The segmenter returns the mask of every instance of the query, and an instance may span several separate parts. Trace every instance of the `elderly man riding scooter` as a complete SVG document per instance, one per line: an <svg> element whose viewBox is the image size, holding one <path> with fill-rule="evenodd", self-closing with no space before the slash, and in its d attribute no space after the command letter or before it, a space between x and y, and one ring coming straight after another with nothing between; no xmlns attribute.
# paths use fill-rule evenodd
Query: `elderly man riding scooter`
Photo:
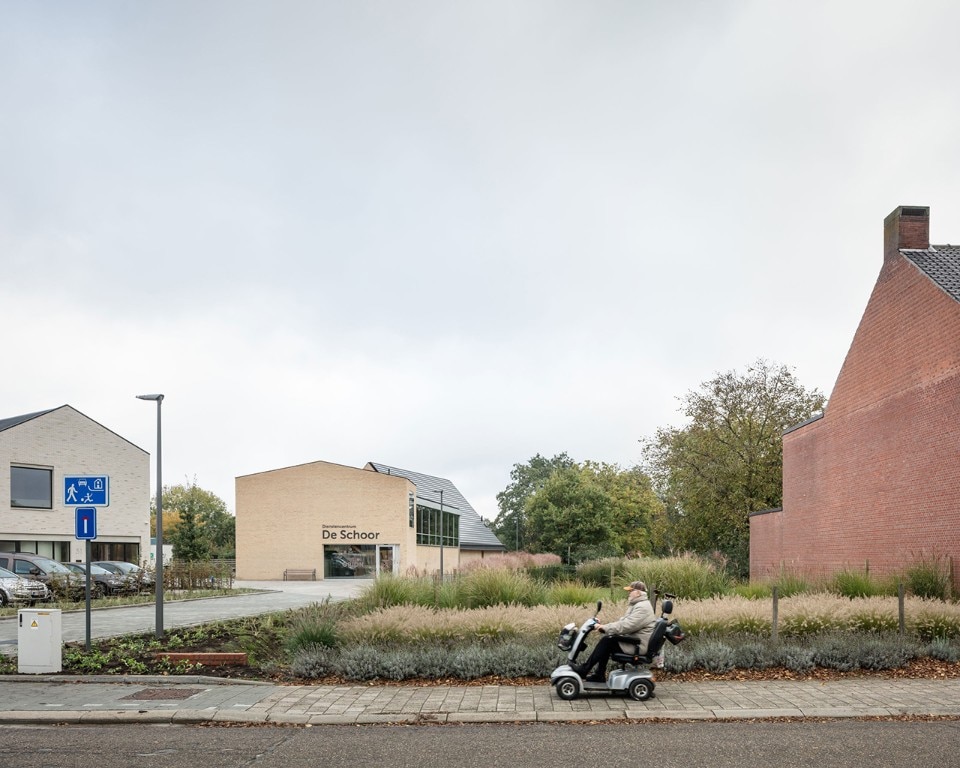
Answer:
<svg viewBox="0 0 960 768"><path fill-rule="evenodd" d="M630 593L628 599L630 607L627 613L616 621L595 628L605 634L594 648L590 656L584 664L572 667L586 682L604 682L607 663L612 653L616 650L614 643L618 643L623 652L633 652L633 643L639 644L640 654L645 653L656 619L653 608L648 598L645 582L636 581L623 588ZM629 639L631 643L619 643L620 638Z"/></svg>

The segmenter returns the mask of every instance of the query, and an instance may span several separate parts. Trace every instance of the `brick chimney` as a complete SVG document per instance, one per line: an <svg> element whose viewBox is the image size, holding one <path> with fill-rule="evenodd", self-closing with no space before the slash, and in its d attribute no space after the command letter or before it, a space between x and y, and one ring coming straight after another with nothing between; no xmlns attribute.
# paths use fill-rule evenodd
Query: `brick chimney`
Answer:
<svg viewBox="0 0 960 768"><path fill-rule="evenodd" d="M900 206L887 216L884 222L884 257L885 261L895 257L900 249L929 249L929 207L916 207Z"/></svg>

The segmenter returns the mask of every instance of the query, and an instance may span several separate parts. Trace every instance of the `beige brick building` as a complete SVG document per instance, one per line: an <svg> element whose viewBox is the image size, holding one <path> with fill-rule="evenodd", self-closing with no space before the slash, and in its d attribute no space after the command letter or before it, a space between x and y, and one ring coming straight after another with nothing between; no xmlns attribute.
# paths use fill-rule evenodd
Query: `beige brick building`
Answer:
<svg viewBox="0 0 960 768"><path fill-rule="evenodd" d="M61 561L82 561L85 555L85 542L77 539L75 506L66 505L64 478L70 476L104 476L108 478L108 505L97 509L97 537L91 544L92 559L124 560L137 563L148 559L150 552L150 517L149 454L68 405L57 408L0 420L0 551L37 553Z"/></svg>
<svg viewBox="0 0 960 768"><path fill-rule="evenodd" d="M447 480L371 463L361 469L321 461L236 477L236 528L237 578L248 580L278 580L286 576L302 578L369 578L386 574L454 572L466 561L483 557L486 552L501 552L506 549L487 528L455 487Z"/></svg>

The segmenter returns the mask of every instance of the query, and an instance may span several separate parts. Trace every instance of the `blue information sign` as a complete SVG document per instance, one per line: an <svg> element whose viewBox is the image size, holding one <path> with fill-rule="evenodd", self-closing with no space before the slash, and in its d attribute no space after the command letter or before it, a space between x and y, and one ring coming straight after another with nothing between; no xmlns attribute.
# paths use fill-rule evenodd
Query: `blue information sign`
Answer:
<svg viewBox="0 0 960 768"><path fill-rule="evenodd" d="M91 540L96 538L96 513L97 511L95 507L78 507L76 510L76 539L81 540Z"/></svg>
<svg viewBox="0 0 960 768"><path fill-rule="evenodd" d="M69 506L109 506L109 476L64 476L64 505Z"/></svg>

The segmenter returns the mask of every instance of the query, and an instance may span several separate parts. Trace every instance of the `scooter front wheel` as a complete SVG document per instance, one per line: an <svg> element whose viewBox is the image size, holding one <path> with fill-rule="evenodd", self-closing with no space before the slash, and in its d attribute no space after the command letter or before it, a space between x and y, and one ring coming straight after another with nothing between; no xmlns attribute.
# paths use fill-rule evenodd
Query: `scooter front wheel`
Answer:
<svg viewBox="0 0 960 768"><path fill-rule="evenodd" d="M628 688L628 692L631 698L638 701L644 701L652 697L654 688L653 684L649 679L641 678L631 682Z"/></svg>
<svg viewBox="0 0 960 768"><path fill-rule="evenodd" d="M571 677L563 677L558 680L555 685L558 696L564 700L575 700L579 695L580 691L580 687L576 679Z"/></svg>

